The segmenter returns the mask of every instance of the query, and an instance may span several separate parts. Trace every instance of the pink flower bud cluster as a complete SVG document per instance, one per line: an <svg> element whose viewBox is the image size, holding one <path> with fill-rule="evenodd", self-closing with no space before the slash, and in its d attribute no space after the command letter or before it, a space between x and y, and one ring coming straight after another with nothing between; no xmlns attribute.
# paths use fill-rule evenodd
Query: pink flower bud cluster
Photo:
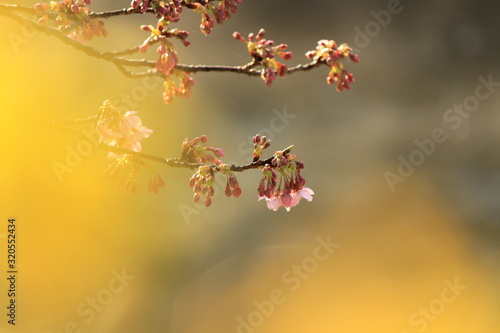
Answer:
<svg viewBox="0 0 500 333"><path fill-rule="evenodd" d="M268 148L271 144L271 140L268 140L266 136L261 136L258 134L254 136L252 140L254 144L253 158L253 162L255 162L259 160L261 156L264 149Z"/></svg>
<svg viewBox="0 0 500 333"><path fill-rule="evenodd" d="M100 141L110 146L122 148L137 152L141 151L141 146L140 142L143 138L147 138L152 134L152 130L142 126L142 122L136 111L123 112L118 108L114 107L109 100L106 100L100 108L97 123L92 127L96 130L100 137ZM116 154L110 153L109 158L117 158Z"/></svg>
<svg viewBox="0 0 500 333"><path fill-rule="evenodd" d="M223 163L219 158L224 156L224 150L220 148L210 147L206 147L201 144L208 142L208 138L205 134L193 139L187 138L183 141L181 155L181 160L191 163L201 163L206 165L200 166L190 179L189 186L193 188L194 195L193 200L196 204L202 195L206 195L204 203L207 207L211 205L214 189L213 185L215 181L214 170L219 171L226 175L227 180L225 193L228 197L232 195L239 198L241 191L237 179L231 171L229 165Z"/></svg>
<svg viewBox="0 0 500 333"><path fill-rule="evenodd" d="M94 37L107 36L107 32L104 26L104 21L91 18L89 14L90 12L87 6L91 4L91 0L64 0L59 2L53 1L49 3L37 3L34 7L36 13L40 16L39 21L42 24L51 24L69 37L82 42L90 40Z"/></svg>
<svg viewBox="0 0 500 333"><path fill-rule="evenodd" d="M345 89L350 89L350 84L355 81L353 74L344 69L341 61L348 56L352 62L358 62L359 58L357 54L353 53L351 48L346 44L337 45L335 41L331 40L319 40L316 50L307 52L306 55L309 59L313 59L317 62L325 63L331 68L327 77L327 84L333 84L337 81L337 91L341 92Z"/></svg>
<svg viewBox="0 0 500 333"><path fill-rule="evenodd" d="M259 200L265 199L267 203L268 208L275 211L282 206L288 211L299 203L302 197L311 202L314 192L305 186L305 180L300 173L304 167L303 163L297 160L295 155L290 154L277 151L270 163L265 165L262 170L263 177L258 187L258 192Z"/></svg>
<svg viewBox="0 0 500 333"><path fill-rule="evenodd" d="M165 90L163 94L163 99L166 104L171 103L175 97L182 97L187 98L190 96L191 90L194 85L195 81L189 74L183 71L174 68L170 71L170 75L166 77L164 82Z"/></svg>
<svg viewBox="0 0 500 333"><path fill-rule="evenodd" d="M148 169L149 173L148 189L149 193L159 193L159 189L165 187L165 183L163 179L160 175L151 164L147 163L145 163L145 167Z"/></svg>
<svg viewBox="0 0 500 333"><path fill-rule="evenodd" d="M131 7L135 10L146 13L150 8L158 18L162 18L170 22L178 22L180 19L180 14L182 11L181 1L177 0L167 1L169 2L154 0L142 0L144 1L136 0L132 0Z"/></svg>
<svg viewBox="0 0 500 333"><path fill-rule="evenodd" d="M276 55L280 56L284 60L289 60L292 56L292 52L285 51L288 46L284 44L275 45L274 41L263 38L266 32L262 28L256 36L252 33L248 34L248 41L238 32L233 33L234 38L247 44L248 51L256 63L263 66L261 76L267 86L271 86L276 76L284 77L288 70L286 65L276 60Z"/></svg>
<svg viewBox="0 0 500 333"><path fill-rule="evenodd" d="M163 43L169 38L176 38L182 42L184 46L189 47L190 43L187 39L189 35L189 32L184 30L180 30L176 28L172 29L167 28L170 21L160 17L155 28L153 25L143 25L140 27L142 31L150 32L151 35L144 41L140 48L140 52L146 52L148 46L158 41Z"/></svg>
<svg viewBox="0 0 500 333"><path fill-rule="evenodd" d="M140 169L140 160L133 156L129 155L122 154L120 155L115 155L116 159L112 161L108 168L106 169L105 174L110 177L117 179L115 185L117 193L122 193L126 191L130 191L134 195L137 191L137 180Z"/></svg>
<svg viewBox="0 0 500 333"><path fill-rule="evenodd" d="M173 45L168 39L171 38L176 38L182 41L185 46L189 46L189 42L187 39L189 32L177 29L168 29L168 23L164 18L160 18L156 27L149 25L142 25L141 29L151 34L143 43L140 47L140 52L146 52L149 45L159 42L160 44L157 49L159 57L156 63L156 69L164 74L165 78L164 84L165 88L163 95L163 99L166 104L170 104L175 97L189 97L190 93L195 81L189 74L183 71L174 69L178 62L178 57Z"/></svg>
<svg viewBox="0 0 500 333"><path fill-rule="evenodd" d="M144 161L137 157L127 154L123 154L113 161L105 172L109 176L119 180L115 183L117 192L121 193L129 190L134 195L137 191L137 180L141 168L146 168L149 173L148 189L149 193L158 193L160 188L164 188L165 184L164 180L151 164Z"/></svg>
<svg viewBox="0 0 500 333"><path fill-rule="evenodd" d="M213 187L215 180L214 173L211 167L206 165L204 166L200 166L190 179L189 186L193 188L194 195L193 196L193 202L195 203L199 202L201 196L205 195L204 203L207 208L211 205L212 201L211 197L213 197L215 192Z"/></svg>
<svg viewBox="0 0 500 333"><path fill-rule="evenodd" d="M194 10L202 15L202 19L200 27L201 31L206 35L210 34L214 27L214 21L218 24L222 24L226 20L230 18L233 13L234 15L237 11L237 4L241 4L242 0L225 0L217 1L199 0L195 2L186 3L186 7Z"/></svg>
<svg viewBox="0 0 500 333"><path fill-rule="evenodd" d="M236 197L240 196L242 192L237 180L236 176L234 174L230 169L230 166L227 164L220 164L217 168L217 170L221 171L222 173L226 175L226 179L225 194L227 197L231 197L232 195Z"/></svg>
<svg viewBox="0 0 500 333"><path fill-rule="evenodd" d="M177 29L168 29L168 22L162 18L159 19L156 27L149 25L144 25L140 28L145 31L150 32L150 36L146 39L140 47L140 52L146 52L149 45L159 42L160 44L157 49L159 56L156 65L157 70L168 76L173 68L175 67L178 61L178 57L172 43L167 39L172 38L176 38L182 41L185 46L189 46L189 40L187 42L188 32Z"/></svg>
<svg viewBox="0 0 500 333"><path fill-rule="evenodd" d="M222 148L208 147L201 145L201 143L205 143L209 140L206 135L202 135L193 139L185 138L182 145L181 158L183 160L190 163L200 163L216 165L222 164L222 161L218 158L224 156L224 151Z"/></svg>
<svg viewBox="0 0 500 333"><path fill-rule="evenodd" d="M168 76L173 68L174 68L178 61L177 53L174 49L172 44L168 41L164 41L158 46L157 50L159 57L156 63L156 69L164 74Z"/></svg>

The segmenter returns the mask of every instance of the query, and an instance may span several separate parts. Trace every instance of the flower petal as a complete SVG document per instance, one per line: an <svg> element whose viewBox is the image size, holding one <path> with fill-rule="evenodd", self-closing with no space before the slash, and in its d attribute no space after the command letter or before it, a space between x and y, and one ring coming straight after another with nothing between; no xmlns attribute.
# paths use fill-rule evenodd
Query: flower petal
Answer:
<svg viewBox="0 0 500 333"><path fill-rule="evenodd" d="M277 211L280 206L281 208L282 204L279 198L280 197L274 197L271 199L267 199L266 197L267 205L268 209L275 211Z"/></svg>

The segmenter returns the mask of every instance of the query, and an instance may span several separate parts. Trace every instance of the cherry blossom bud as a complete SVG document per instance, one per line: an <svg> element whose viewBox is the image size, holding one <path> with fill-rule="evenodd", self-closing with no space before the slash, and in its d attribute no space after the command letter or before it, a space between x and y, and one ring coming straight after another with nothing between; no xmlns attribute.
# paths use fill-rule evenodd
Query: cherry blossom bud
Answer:
<svg viewBox="0 0 500 333"><path fill-rule="evenodd" d="M281 52L279 53L281 57L285 60L289 60L291 59L293 54L291 53L293 52Z"/></svg>
<svg viewBox="0 0 500 333"><path fill-rule="evenodd" d="M37 3L36 5L35 3L34 9L36 12L41 13L47 11L50 5L47 3Z"/></svg>
<svg viewBox="0 0 500 333"><path fill-rule="evenodd" d="M225 193L226 196L229 197L231 196L232 192L230 187L229 184L226 184Z"/></svg>
<svg viewBox="0 0 500 333"><path fill-rule="evenodd" d="M261 180L258 187L257 191L260 197L264 196L265 194L264 195L265 189L265 185L264 180Z"/></svg>
<svg viewBox="0 0 500 333"><path fill-rule="evenodd" d="M244 38L242 36L240 32L234 32L232 36L236 39L243 42L246 42Z"/></svg>
<svg viewBox="0 0 500 333"><path fill-rule="evenodd" d="M195 185L196 179L194 174L190 179L189 183L189 187L193 187Z"/></svg>
<svg viewBox="0 0 500 333"><path fill-rule="evenodd" d="M256 40L259 40L264 37L265 33L265 30L264 29L260 29L256 37Z"/></svg>
<svg viewBox="0 0 500 333"><path fill-rule="evenodd" d="M160 54L165 54L166 52L166 48L164 44L162 43L158 46L157 51Z"/></svg>
<svg viewBox="0 0 500 333"><path fill-rule="evenodd" d="M286 74L288 70L287 66L283 64L280 63L278 66L277 73L280 77L284 77Z"/></svg>
<svg viewBox="0 0 500 333"><path fill-rule="evenodd" d="M159 180L159 185L162 189L163 188L165 187L165 183L163 179L160 177L159 176L158 182Z"/></svg>
<svg viewBox="0 0 500 333"><path fill-rule="evenodd" d="M240 187L236 187L238 188L234 188L232 192L232 193L237 199L241 194L242 192Z"/></svg>
<svg viewBox="0 0 500 333"><path fill-rule="evenodd" d="M229 177L229 183L232 188L237 188L239 186L238 183L236 176L233 175L235 174L231 174Z"/></svg>
<svg viewBox="0 0 500 333"><path fill-rule="evenodd" d="M224 150L221 148L214 148L213 151L217 157L223 157L224 155Z"/></svg>
<svg viewBox="0 0 500 333"><path fill-rule="evenodd" d="M288 207L291 205L292 199L292 195L291 197L290 193L283 193L281 196L281 201L283 205L283 206Z"/></svg>

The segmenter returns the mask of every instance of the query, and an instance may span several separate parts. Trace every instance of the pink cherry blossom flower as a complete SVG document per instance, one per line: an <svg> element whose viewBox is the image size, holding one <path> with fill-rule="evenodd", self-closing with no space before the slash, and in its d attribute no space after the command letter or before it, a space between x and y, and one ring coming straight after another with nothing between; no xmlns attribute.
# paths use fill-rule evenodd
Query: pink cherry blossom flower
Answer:
<svg viewBox="0 0 500 333"><path fill-rule="evenodd" d="M271 194L270 198L263 196L259 196L259 201L266 198L267 207L271 210L276 211L282 206L289 212L291 208L297 205L300 201L303 198L311 202L313 198L312 196L314 193L312 189L305 187L301 187L303 188L297 191L293 191L290 193L286 193L280 194L279 192Z"/></svg>
<svg viewBox="0 0 500 333"><path fill-rule="evenodd" d="M112 105L109 101L105 101L100 110L101 112L99 119L94 127L100 136L100 141L110 146L122 148L137 152L141 152L141 146L140 141L144 138L149 137L153 132L152 130L142 125L142 122L136 111L129 111L124 113ZM114 153L110 153L109 158L116 157Z"/></svg>
<svg viewBox="0 0 500 333"><path fill-rule="evenodd" d="M303 188L299 190L292 195L292 200L291 207L293 207L297 205L300 201L303 198L310 202L313 198L312 196L314 193L312 189L305 187L301 187Z"/></svg>

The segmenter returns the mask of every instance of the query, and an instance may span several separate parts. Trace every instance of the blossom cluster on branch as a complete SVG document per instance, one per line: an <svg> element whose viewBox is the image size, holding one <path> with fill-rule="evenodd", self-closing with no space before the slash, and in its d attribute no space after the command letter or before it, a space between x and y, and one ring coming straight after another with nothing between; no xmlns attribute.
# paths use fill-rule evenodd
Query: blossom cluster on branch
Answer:
<svg viewBox="0 0 500 333"><path fill-rule="evenodd" d="M179 158L171 159L164 159L142 153L141 141L151 135L153 131L143 125L137 111L129 111L125 112L112 105L110 101L105 101L96 116L91 118L93 122L92 127L99 136L101 144L109 150L108 157L111 161L107 171L108 175L117 179L116 187L118 191L129 191L133 193L137 192L137 180L140 172L143 168L149 172L148 189L150 193L158 193L161 188L165 187L165 182L151 162L163 162L168 165L173 161L175 167L182 167L196 170L189 180L189 185L193 190L193 202L198 203L202 197L206 207L210 206L215 192L215 178L217 173L224 175L226 180L225 193L227 197L239 197L242 192L237 179L235 173L253 169L262 169L262 179L257 188L258 200L265 199L269 209L276 210L282 206L288 211L299 203L303 197L311 202L314 192L305 186L305 180L301 174L304 164L298 160L296 156L289 153L293 146L281 151L277 151L270 157L266 159L261 159L263 151L271 145L271 141L264 136L257 135L253 137L254 148L251 163L241 166L229 165L221 159L224 155L224 149L206 145L209 137L202 135L192 139L185 138L181 146L181 153Z"/></svg>
<svg viewBox="0 0 500 333"><path fill-rule="evenodd" d="M36 12L40 17L39 22L42 24L51 24L59 30L74 39L83 42L90 40L94 37L107 36L107 32L105 28L102 20L90 17L90 11L87 6L91 4L91 0L65 0L57 2L55 1L48 3L37 3L34 8Z"/></svg>
<svg viewBox="0 0 500 333"><path fill-rule="evenodd" d="M206 35L210 34L214 27L215 23L220 24L235 15L242 0L174 0L170 1L148 0L132 0L130 7L118 10L98 13L90 10L91 0L63 0L36 4L32 12L39 16L39 30L49 33L63 40L70 45L91 55L114 63L126 76L133 77L160 75L164 81L163 101L170 104L176 97L189 97L195 81L191 74L198 72L218 71L237 73L261 77L267 86L271 86L276 77L281 77L300 71L310 70L322 65L327 65L330 69L327 79L328 84L336 84L338 92L348 89L354 80L353 74L346 70L342 62L347 57L357 63L358 57L347 44L338 45L334 40L320 40L315 50L307 52L306 56L311 62L290 67L283 62L292 59L292 52L287 50L288 44L278 43L264 37L265 32L262 28L257 34L249 33L247 40L238 32L233 32L233 37L245 43L250 56L250 62L244 65L236 66L186 65L180 63L174 41L178 39L185 47L189 46L189 31L173 27L180 22L184 11L190 10L200 14L201 18L200 30ZM104 20L115 16L152 13L157 19L156 24L146 24L139 26L142 30L149 33L142 44L123 51L113 52L101 52L85 44L94 37L107 37L108 33L105 27ZM124 57L138 53L147 53L149 46L156 45L157 56L156 61L141 59L129 59ZM29 8L17 6L0 5L0 15L8 9L4 14L11 15L17 10L28 12ZM64 40L63 35L79 43L75 44ZM137 70L142 67L149 68L145 71Z"/></svg>
<svg viewBox="0 0 500 333"><path fill-rule="evenodd" d="M263 68L261 76L267 86L271 86L273 81L277 75L281 77L285 76L289 68L284 64L276 60L276 55L278 55L284 60L289 60L292 56L292 52L285 51L288 46L284 44L275 45L274 41L270 40L264 39L265 32L262 28L255 37L253 33L248 34L248 41L238 32L233 33L234 38L247 44L247 48L253 60L251 65L261 65Z"/></svg>

